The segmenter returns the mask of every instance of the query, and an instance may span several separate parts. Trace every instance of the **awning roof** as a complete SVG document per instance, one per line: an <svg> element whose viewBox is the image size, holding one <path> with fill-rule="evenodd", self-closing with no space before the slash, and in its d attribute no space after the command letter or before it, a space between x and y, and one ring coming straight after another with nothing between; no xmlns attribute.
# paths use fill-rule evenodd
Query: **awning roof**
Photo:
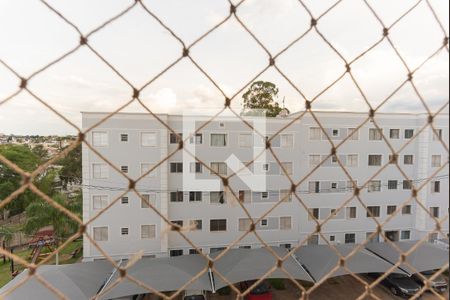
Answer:
<svg viewBox="0 0 450 300"><path fill-rule="evenodd" d="M205 271L201 276L185 289L209 290L218 289L227 285L216 273L213 285L208 272L208 261L200 255L185 256L168 258L143 258L127 270L128 274L143 283L161 292L178 290L198 274ZM40 275L69 299L89 299L96 295L99 290L105 290L112 286L119 275L107 261L55 266L40 266L36 272ZM266 248L259 249L232 249L214 264L215 268L232 283L260 278L276 265L277 261ZM296 259L289 257L282 265L293 278L307 281L320 280L332 270L339 262L339 256L326 245L303 246L295 253ZM375 243L367 245L367 249L363 249L347 260L347 267L354 273L384 272L392 267L400 258L400 254L388 243ZM448 251L429 243L422 243L406 260L419 271L431 270L440 268L448 262ZM57 299L56 295L33 277L4 298L6 299ZM104 295L102 299L117 298L150 292L125 278ZM20 274L12 281L0 289L0 296L16 286L29 274L25 271ZM345 257L353 250L356 245L336 245L337 250ZM404 252L408 251L417 242L397 242L396 244ZM277 269L267 278L288 278L286 274ZM271 248L282 258L287 254L286 249L275 247ZM346 269L340 268L331 277L347 274ZM400 268L411 274L413 270L402 264ZM311 279L308 272L315 278ZM397 268L398 273L403 272Z"/></svg>
<svg viewBox="0 0 450 300"><path fill-rule="evenodd" d="M339 257L335 251L327 245L313 245L309 246L305 246L296 251L295 254L299 261L304 265L314 278L317 281L319 281L335 268L339 263ZM346 267L353 273L384 272L392 268L392 265L376 255L363 248L362 249L346 260ZM336 250L344 257L350 254L358 245L349 245L335 245ZM349 273L345 268L340 267L329 277L334 277L344 275ZM398 269L393 272L401 273L405 273Z"/></svg>
<svg viewBox="0 0 450 300"><path fill-rule="evenodd" d="M88 299L96 295L99 289L103 285L105 279L114 269L108 261L97 261L97 262L81 263L66 265L44 265L39 267L36 272L41 276L55 288L63 293L67 299ZM19 300L28 299L60 299L58 296L38 281L35 277L31 277L22 285L6 296L5 299L15 299ZM28 271L26 270L17 276L0 290L1 295L21 282L28 276Z"/></svg>
<svg viewBox="0 0 450 300"><path fill-rule="evenodd" d="M265 248L258 249L233 249L229 251L220 259L214 265L218 272L233 284L243 281L258 279L262 277L270 270L277 265L277 259ZM295 279L314 282L313 280L298 262L290 256L283 264L284 269ZM277 269L266 278L289 278L286 274L279 269ZM216 290L228 285L215 273L215 282ZM286 249L282 248L274 247L272 249L276 252L278 256L283 257L288 253ZM217 258L218 254L215 255Z"/></svg>
<svg viewBox="0 0 450 300"><path fill-rule="evenodd" d="M411 254L406 257L406 262L412 266L416 270L414 270L405 264L401 264L400 268L406 271L410 275L411 275L417 272L439 269L449 262L449 251L430 243L425 242L419 245ZM367 249L389 261L390 263L395 264L401 259L401 254L389 243L371 243L366 246ZM418 241L408 241L406 242L397 242L395 243L398 247L404 253L408 252Z"/></svg>
<svg viewBox="0 0 450 300"><path fill-rule="evenodd" d="M161 292L178 290L203 270L207 270L208 262L205 258L199 255L191 255L187 256L183 256L167 258L143 258L130 268L128 269L127 273L134 278L143 283ZM150 291L125 278L121 282L101 297L103 299L118 298L138 294L150 293ZM211 290L211 283L207 271L185 289L204 290ZM116 280L120 275L116 272L103 290L107 290L109 286L113 285Z"/></svg>

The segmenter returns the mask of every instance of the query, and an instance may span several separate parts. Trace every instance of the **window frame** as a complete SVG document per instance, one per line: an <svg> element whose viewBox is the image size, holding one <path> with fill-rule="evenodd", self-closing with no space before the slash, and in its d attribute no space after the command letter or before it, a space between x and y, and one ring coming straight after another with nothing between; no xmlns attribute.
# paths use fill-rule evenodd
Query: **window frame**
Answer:
<svg viewBox="0 0 450 300"><path fill-rule="evenodd" d="M209 232L227 232L228 230L228 221L225 217L225 219L210 219L209 222ZM224 221L225 227L226 228L222 230L216 229L218 230L213 230L213 222L221 222L219 221ZM217 226L215 227L219 228L220 226L218 225L224 225L222 224L216 224Z"/></svg>
<svg viewBox="0 0 450 300"><path fill-rule="evenodd" d="M209 146L213 148L224 148L229 147L228 133L211 132L209 136L210 137L210 141ZM212 140L213 135L217 135L218 136L220 135L225 137L224 142L226 144L222 145L212 145Z"/></svg>
<svg viewBox="0 0 450 300"><path fill-rule="evenodd" d="M157 147L158 141L157 142L158 136L158 135L156 131L144 131L140 132L140 146L143 147L150 147L154 148ZM144 144L144 140L143 136L147 134L155 135L154 136L154 145L150 144Z"/></svg>
<svg viewBox="0 0 450 300"><path fill-rule="evenodd" d="M154 224L141 224L140 229L140 239L143 240L151 239L155 239L157 238L157 234L156 225ZM149 226L151 229L153 226L153 237L149 236L150 237L144 237L143 234L143 227L145 226Z"/></svg>
<svg viewBox="0 0 450 300"><path fill-rule="evenodd" d="M101 148L102 147L108 147L109 145L109 136L108 131L96 130L91 132L93 133L91 134L92 138L92 146L95 147ZM95 134L104 134L106 137L105 142L106 140L105 144L98 144L96 143ZM103 142L103 139L102 140Z"/></svg>

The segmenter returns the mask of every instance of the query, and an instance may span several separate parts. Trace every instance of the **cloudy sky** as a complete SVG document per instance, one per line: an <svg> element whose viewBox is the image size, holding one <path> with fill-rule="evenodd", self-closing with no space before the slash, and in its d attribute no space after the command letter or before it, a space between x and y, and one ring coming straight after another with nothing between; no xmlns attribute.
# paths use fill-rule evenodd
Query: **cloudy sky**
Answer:
<svg viewBox="0 0 450 300"><path fill-rule="evenodd" d="M131 95L130 87L88 49L84 47L31 80L28 86L32 91L77 125L81 127L81 111L111 111L125 103ZM0 0L0 58L25 78L79 43L79 34L38 0ZM89 44L134 85L140 87L180 56L183 47L140 6L136 6L127 14L90 37ZM235 19L231 19L191 49L191 56L214 80L227 95L234 95L267 65L268 56ZM224 99L218 90L188 59L184 59L143 91L142 99L153 111L164 113L179 112L183 109L214 108L221 109ZM247 0L238 8L238 15L271 53L277 54L310 27L310 18L298 0ZM314 97L345 70L343 61L313 31L277 58L277 65L308 98ZM347 60L351 60L378 40L382 32L382 27L361 0L344 0L319 21L318 28ZM227 0L151 0L143 2L188 45L229 14L229 5ZM424 0L420 5L391 30L391 38L410 67L415 68L441 45L444 36ZM405 79L407 72L390 45L385 40L351 67L354 74L372 104L377 105ZM76 132L27 93L23 93L0 106L0 133L33 134L65 134ZM132 4L133 0L47 0L85 34ZM448 101L448 53L445 49L415 74L415 82L432 110L436 110ZM345 78L318 99L314 107L320 109L367 111L367 106L349 78ZM285 98L286 105L292 112L303 108L303 99L276 70L270 68L257 79L272 81L280 87L279 101ZM387 26L391 24L417 1L370 0L372 5ZM425 110L409 85L396 94L394 98L383 107L383 111L418 112ZM12 73L0 64L0 101L17 90L19 81ZM304 0L314 15L319 16L336 1L327 0ZM440 18L448 30L448 0L430 0ZM131 105L127 111L143 111L138 105ZM239 108L242 100L239 96L233 102L234 107Z"/></svg>

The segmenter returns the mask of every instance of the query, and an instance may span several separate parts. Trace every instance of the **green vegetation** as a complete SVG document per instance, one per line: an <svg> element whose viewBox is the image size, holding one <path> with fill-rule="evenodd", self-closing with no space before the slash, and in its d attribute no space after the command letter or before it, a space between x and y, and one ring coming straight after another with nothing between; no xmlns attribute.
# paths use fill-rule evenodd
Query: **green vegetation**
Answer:
<svg viewBox="0 0 450 300"><path fill-rule="evenodd" d="M60 253L60 258L59 260L60 264L69 264L78 262L81 260L82 252L78 252L76 256L72 258L72 253L77 249L82 247L82 240L76 240L63 249ZM0 260L0 287L4 286L7 283L12 279L10 270L11 264L9 260L5 261L7 262L3 264L3 260ZM13 253L28 261L30 260L31 249L27 249L19 251ZM55 256L47 263L50 264L55 264ZM15 268L21 270L24 268L16 264L15 263ZM48 250L44 248L42 253L48 253Z"/></svg>
<svg viewBox="0 0 450 300"><path fill-rule="evenodd" d="M257 81L252 84L248 90L243 96L243 115L252 115L252 109L266 109L266 117L276 117L280 113L282 109L279 104L279 103L274 100L278 96L279 90L276 85L270 82L261 81Z"/></svg>
<svg viewBox="0 0 450 300"><path fill-rule="evenodd" d="M274 278L272 279L268 279L268 281L272 287L276 290L284 290L286 289L284 281L284 279L280 279Z"/></svg>
<svg viewBox="0 0 450 300"><path fill-rule="evenodd" d="M24 224L13 224L5 226L0 226L0 241L5 241L7 250L14 233L23 232L32 236L44 226L52 225L56 241L56 246L75 233L78 229L78 224L64 213L51 205L39 196L27 189L26 191L2 208L3 218L25 212L26 218ZM81 147L79 146L63 159L50 166L34 179L33 184L41 191L63 207L81 217L82 207L82 200L81 191L75 191L67 192L68 184L79 183L81 176ZM0 145L0 154L26 172L32 172L49 159L47 150L41 145L34 146L31 150L27 145ZM0 202L22 186L23 177L5 164L0 163ZM81 249L83 241L79 240L71 243L59 253L59 260L60 264L74 263L80 259L83 251L77 251L76 256L72 255L76 249ZM0 287L11 280L10 261L4 262L0 259ZM27 261L31 260L30 256L32 249L27 249L13 252ZM50 250L44 247L41 252L44 257ZM55 256L46 263L55 264ZM16 270L24 267L16 265Z"/></svg>

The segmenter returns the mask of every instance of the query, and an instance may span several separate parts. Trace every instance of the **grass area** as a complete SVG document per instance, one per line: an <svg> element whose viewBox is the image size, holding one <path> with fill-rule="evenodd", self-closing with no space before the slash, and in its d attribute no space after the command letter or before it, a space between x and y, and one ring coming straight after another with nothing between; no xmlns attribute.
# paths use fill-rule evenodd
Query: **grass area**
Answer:
<svg viewBox="0 0 450 300"><path fill-rule="evenodd" d="M59 264L71 264L80 261L82 256L82 250L76 256L72 258L72 252L78 248L82 247L82 240L76 240L63 249L61 251L59 255ZM5 264L1 258L0 260L0 287L4 286L7 283L12 279L10 269L11 264L7 259ZM31 259L31 249L27 249L19 251L13 253L20 257L29 262ZM15 269L21 270L25 268L24 267L15 263ZM52 257L47 264L55 264L55 257ZM47 248L43 248L42 253L43 254L51 252Z"/></svg>

